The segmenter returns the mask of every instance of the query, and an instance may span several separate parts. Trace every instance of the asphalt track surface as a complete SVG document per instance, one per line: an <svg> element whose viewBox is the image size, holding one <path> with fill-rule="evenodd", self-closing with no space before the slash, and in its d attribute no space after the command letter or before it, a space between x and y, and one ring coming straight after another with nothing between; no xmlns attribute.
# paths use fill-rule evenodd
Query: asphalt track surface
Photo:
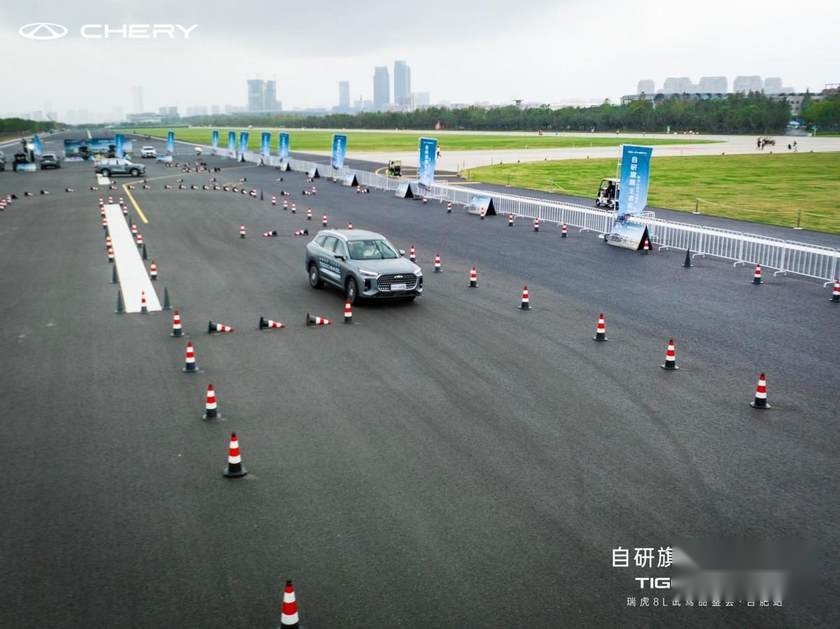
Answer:
<svg viewBox="0 0 840 629"><path fill-rule="evenodd" d="M218 160L221 183L243 178L266 195L264 202L225 192L161 189L181 173L149 162L150 189L134 192L149 222L139 224L161 279L181 313L202 374L182 374L185 340L169 338L170 314L118 315L96 202L91 165L69 164L58 172L0 173L0 191L22 196L0 215L0 331L4 527L0 543L0 627L277 627L283 581L294 578L302 622L306 627L838 626L838 545L838 347L840 310L819 283L779 277L751 286L752 269L701 259L684 270L680 251L643 256L606 246L590 234L571 233L564 241L553 224L534 234L529 223L477 217L376 192L364 196L320 179L316 196L302 197L303 175ZM673 545L684 539L800 537L815 543L819 572L806 597L786 600L783 608L628 609L626 597L641 596L633 577L668 575L667 571L612 568L611 548ZM359 305L352 325L305 328L305 311L341 321L342 299L336 291L309 289L303 264L304 239L291 233L320 223L304 221L307 205L331 223L378 230L405 249L414 244L426 274L426 294L412 304ZM230 431L238 432L248 478L234 482L222 477ZM749 407L759 371L767 371L771 410L762 413ZM215 384L223 420L201 420L206 384ZM667 339L676 338L679 372L660 370ZM290 190L299 212L293 216L268 201L280 189ZM592 342L597 313L606 312L609 343ZM283 331L256 331L260 315L287 323ZM234 325L233 334L207 336L208 319ZM518 311L520 290L528 283L533 310ZM467 270L476 264L480 287L467 289ZM430 272L435 251L443 257L444 274ZM45 187L53 194L23 198L21 192ZM182 175L200 186L208 175Z"/></svg>

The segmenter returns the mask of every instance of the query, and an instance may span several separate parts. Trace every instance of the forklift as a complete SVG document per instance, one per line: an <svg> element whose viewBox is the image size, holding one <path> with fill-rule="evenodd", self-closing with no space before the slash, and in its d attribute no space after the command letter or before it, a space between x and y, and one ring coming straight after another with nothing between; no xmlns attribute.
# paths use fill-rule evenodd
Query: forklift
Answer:
<svg viewBox="0 0 840 629"><path fill-rule="evenodd" d="M387 175L390 177L401 177L402 170L401 169L401 160L389 160L387 168Z"/></svg>
<svg viewBox="0 0 840 629"><path fill-rule="evenodd" d="M619 180L615 178L604 178L601 182L595 200L595 207L600 207L607 208L611 210L618 210L619 196Z"/></svg>

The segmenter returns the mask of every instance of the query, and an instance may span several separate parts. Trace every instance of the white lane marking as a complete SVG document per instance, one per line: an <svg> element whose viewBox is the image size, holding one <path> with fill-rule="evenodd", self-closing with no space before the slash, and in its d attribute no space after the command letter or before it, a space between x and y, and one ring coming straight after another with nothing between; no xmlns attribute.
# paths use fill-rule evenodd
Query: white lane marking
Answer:
<svg viewBox="0 0 840 629"><path fill-rule="evenodd" d="M109 185L112 183L110 179L106 177L101 174L97 174L97 181L98 185Z"/></svg>
<svg viewBox="0 0 840 629"><path fill-rule="evenodd" d="M161 311L161 305L139 252L126 221L118 204L106 204L105 209L108 225L114 251L115 261L126 312L131 313L140 313L140 306L141 292L145 292L148 311Z"/></svg>

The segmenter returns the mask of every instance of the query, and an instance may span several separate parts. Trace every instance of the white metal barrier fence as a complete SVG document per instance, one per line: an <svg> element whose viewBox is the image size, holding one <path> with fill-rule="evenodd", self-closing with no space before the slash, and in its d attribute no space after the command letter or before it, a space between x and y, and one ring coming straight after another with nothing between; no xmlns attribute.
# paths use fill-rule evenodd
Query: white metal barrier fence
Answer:
<svg viewBox="0 0 840 629"><path fill-rule="evenodd" d="M840 271L840 253L837 249L736 231L659 219L651 211L630 219L647 226L653 244L663 249L688 249L696 256L709 256L731 261L735 264L758 264L779 274L792 274L820 280L827 284L833 281ZM422 194L430 199L467 205L474 196L491 196L496 212L530 218L539 218L541 222L555 223L603 234L612 230L616 214L581 205L451 185L436 184L422 189ZM338 170L329 165L304 160L288 159L291 170L307 172L316 167L320 176L339 179L354 174L360 185L390 191L396 190L401 181L367 171L345 168ZM272 157L265 161L258 153L245 153L244 161L256 163L264 162L274 166L281 165L278 157Z"/></svg>

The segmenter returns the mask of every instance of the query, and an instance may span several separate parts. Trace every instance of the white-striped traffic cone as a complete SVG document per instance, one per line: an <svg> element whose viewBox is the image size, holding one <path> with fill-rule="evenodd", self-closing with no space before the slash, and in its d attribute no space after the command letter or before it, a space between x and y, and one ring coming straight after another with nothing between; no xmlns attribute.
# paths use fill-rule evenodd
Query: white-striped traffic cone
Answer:
<svg viewBox="0 0 840 629"><path fill-rule="evenodd" d="M144 243L144 239L142 233L137 233L136 243L139 249L140 248L142 247Z"/></svg>
<svg viewBox="0 0 840 629"><path fill-rule="evenodd" d="M158 278L158 268L154 260L152 260L150 264L149 270L150 278L152 281L156 281Z"/></svg>
<svg viewBox="0 0 840 629"><path fill-rule="evenodd" d="M229 333L234 331L234 328L228 325L220 323L214 322L212 320L208 322L208 334L217 333Z"/></svg>
<svg viewBox="0 0 840 629"><path fill-rule="evenodd" d="M835 303L840 303L840 279L835 279L833 287L831 302Z"/></svg>
<svg viewBox="0 0 840 629"><path fill-rule="evenodd" d="M281 610L281 627L295 628L299 627L299 617L297 604L293 584L291 580L287 580L285 585Z"/></svg>
<svg viewBox="0 0 840 629"><path fill-rule="evenodd" d="M220 418L221 414L218 411L218 405L215 390L212 384L208 384L205 399L205 411L202 418L205 419L211 419Z"/></svg>
<svg viewBox="0 0 840 629"><path fill-rule="evenodd" d="M344 308L344 324L351 324L353 321L352 305L349 301L345 301Z"/></svg>
<svg viewBox="0 0 840 629"><path fill-rule="evenodd" d="M170 336L175 337L182 337L183 333L180 314L178 310L174 310L172 320L172 328Z"/></svg>
<svg viewBox="0 0 840 629"><path fill-rule="evenodd" d="M606 330L605 317L603 313L600 313L596 326L596 335L592 338L596 341L607 341Z"/></svg>
<svg viewBox="0 0 840 629"><path fill-rule="evenodd" d="M332 321L328 319L318 316L314 316L307 312L306 315L306 325L310 327L315 326L322 326L331 325Z"/></svg>
<svg viewBox="0 0 840 629"><path fill-rule="evenodd" d="M132 236L136 237L138 233L138 229L137 225L132 223L131 228L131 232Z"/></svg>
<svg viewBox="0 0 840 629"><path fill-rule="evenodd" d="M535 218L533 224L533 231L535 232L539 232L540 226L540 222L539 218Z"/></svg>
<svg viewBox="0 0 840 629"><path fill-rule="evenodd" d="M469 277L469 287L474 288L478 286L478 275L477 270L475 266L470 268Z"/></svg>
<svg viewBox="0 0 840 629"><path fill-rule="evenodd" d="M288 200L284 199L283 204L283 208L284 210L288 210Z"/></svg>
<svg viewBox="0 0 840 629"><path fill-rule="evenodd" d="M527 285L525 285L522 290L520 308L522 310L530 310L530 300L529 291Z"/></svg>
<svg viewBox="0 0 840 629"><path fill-rule="evenodd" d="M194 373L198 371L197 366L194 347L191 341L188 341L185 352L185 365L183 371L187 373Z"/></svg>
<svg viewBox="0 0 840 629"><path fill-rule="evenodd" d="M352 222L348 222L347 227L348 230L353 230L353 224Z"/></svg>
<svg viewBox="0 0 840 629"><path fill-rule="evenodd" d="M142 314L147 314L148 312L146 296L144 291L141 291L140 308L141 315Z"/></svg>
<svg viewBox="0 0 840 629"><path fill-rule="evenodd" d="M440 273L442 270L441 258L439 254L436 254L434 260L434 273Z"/></svg>
<svg viewBox="0 0 840 629"><path fill-rule="evenodd" d="M223 471L223 475L228 478L241 478L248 474L242 463L242 460L238 437L236 433L231 433L230 438L229 445L228 462L227 466Z"/></svg>
<svg viewBox="0 0 840 629"><path fill-rule="evenodd" d="M271 200L271 204L272 206L276 206L276 195L272 195Z"/></svg>
<svg viewBox="0 0 840 629"><path fill-rule="evenodd" d="M753 281L752 283L755 285L759 285L763 283L761 266L757 264L755 267Z"/></svg>
<svg viewBox="0 0 840 629"><path fill-rule="evenodd" d="M283 323L278 321L274 321L270 319L266 319L261 316L258 325L259 330L268 329L280 329L286 327Z"/></svg>
<svg viewBox="0 0 840 629"><path fill-rule="evenodd" d="M307 208L306 213L306 219L307 221L311 221L312 219L312 212L311 208Z"/></svg>
<svg viewBox="0 0 840 629"><path fill-rule="evenodd" d="M447 213L451 213L452 211L452 202L450 201L451 202L447 202Z"/></svg>
<svg viewBox="0 0 840 629"><path fill-rule="evenodd" d="M108 225L107 218L103 215L101 221L102 227L107 233Z"/></svg>
<svg viewBox="0 0 840 629"><path fill-rule="evenodd" d="M562 223L561 228L561 238L567 238L568 232L568 227L566 223Z"/></svg>
<svg viewBox="0 0 840 629"><path fill-rule="evenodd" d="M409 250L409 260L412 262L416 262L416 250L414 246L412 245Z"/></svg>
<svg viewBox="0 0 840 629"><path fill-rule="evenodd" d="M247 232L246 228L244 224L241 224L239 230L239 234L241 239L242 239L246 238L247 234Z"/></svg>
<svg viewBox="0 0 840 629"><path fill-rule="evenodd" d="M108 262L113 263L114 261L114 251L113 249L110 245L107 250L107 252Z"/></svg>
<svg viewBox="0 0 840 629"><path fill-rule="evenodd" d="M326 214L325 213L322 217L322 225L323 227L327 227L328 225L328 218Z"/></svg>
<svg viewBox="0 0 840 629"><path fill-rule="evenodd" d="M679 369L676 363L676 357L675 344L673 339L670 339L666 348L665 363L660 366L666 370L675 370Z"/></svg>
<svg viewBox="0 0 840 629"><path fill-rule="evenodd" d="M291 204L290 210L292 214L296 214L296 205L293 201Z"/></svg>
<svg viewBox="0 0 840 629"><path fill-rule="evenodd" d="M509 214L508 217L508 227L513 227L514 223L514 216L513 214Z"/></svg>
<svg viewBox="0 0 840 629"><path fill-rule="evenodd" d="M110 235L106 235L105 242L105 246L106 250L111 247L112 247L112 240Z"/></svg>
<svg viewBox="0 0 840 629"><path fill-rule="evenodd" d="M749 404L754 408L759 409L767 409L771 407L767 400L767 388L766 377L763 372L759 376L755 392L754 401Z"/></svg>
<svg viewBox="0 0 840 629"><path fill-rule="evenodd" d="M648 255L650 251L650 245L649 241L647 237L644 238L643 244L642 251L644 255Z"/></svg>

